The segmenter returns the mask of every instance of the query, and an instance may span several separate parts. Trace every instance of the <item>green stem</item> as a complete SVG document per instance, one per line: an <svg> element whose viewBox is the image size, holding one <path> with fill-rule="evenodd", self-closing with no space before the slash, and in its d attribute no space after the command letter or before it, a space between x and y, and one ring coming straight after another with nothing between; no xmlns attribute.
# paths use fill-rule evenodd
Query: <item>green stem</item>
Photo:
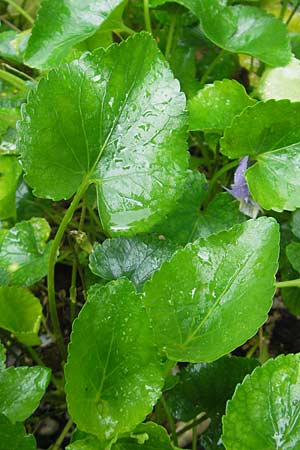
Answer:
<svg viewBox="0 0 300 450"><path fill-rule="evenodd" d="M171 53L173 40L175 28L176 27L177 15L175 12L172 16L171 22L168 34L166 46L165 55L166 59L169 60Z"/></svg>
<svg viewBox="0 0 300 450"><path fill-rule="evenodd" d="M152 34L152 28L150 15L149 4L149 0L143 0L144 8L144 15L145 27L148 32Z"/></svg>
<svg viewBox="0 0 300 450"><path fill-rule="evenodd" d="M64 341L59 322L56 305L55 294L55 268L59 247L66 229L71 220L76 209L89 184L88 178L86 178L80 186L62 220L53 241L49 259L48 276L48 298L50 314L55 338L61 354L64 361L66 355L65 350Z"/></svg>
<svg viewBox="0 0 300 450"><path fill-rule="evenodd" d="M73 424L73 420L70 418L63 429L60 435L53 446L54 447L50 447L51 449L52 450L59 450L61 445L66 437L71 428Z"/></svg>
<svg viewBox="0 0 300 450"><path fill-rule="evenodd" d="M202 413L200 417L199 417L191 423L182 428L177 432L177 436L179 436L183 434L201 423L206 420L207 420L207 416L206 413Z"/></svg>
<svg viewBox="0 0 300 450"><path fill-rule="evenodd" d="M197 424L196 426L194 421L193 425L192 442L192 450L197 450Z"/></svg>
<svg viewBox="0 0 300 450"><path fill-rule="evenodd" d="M21 91L27 91L28 89L26 85L24 80L22 80L18 77L8 72L1 69L0 70L0 79L1 79L7 82L13 86Z"/></svg>
<svg viewBox="0 0 300 450"><path fill-rule="evenodd" d="M206 206L210 198L210 194L211 194L215 186L215 185L220 177L227 172L238 165L240 161L236 160L229 163L224 166L219 170L215 173L211 180L210 180L208 189L206 195L206 200L205 204Z"/></svg>
<svg viewBox="0 0 300 450"><path fill-rule="evenodd" d="M34 19L19 5L13 0L3 0L5 1L20 13L26 20L32 24L34 23Z"/></svg>
<svg viewBox="0 0 300 450"><path fill-rule="evenodd" d="M283 0L282 3L282 5L279 18L282 20L284 17L288 4L288 0Z"/></svg>
<svg viewBox="0 0 300 450"><path fill-rule="evenodd" d="M35 80L27 74L21 71L16 68L9 65L10 64L3 63L2 65L8 69L8 70L12 71L25 78L29 80L30 81L34 82Z"/></svg>
<svg viewBox="0 0 300 450"><path fill-rule="evenodd" d="M300 279L296 279L294 280L290 280L286 281L276 282L275 285L278 288L295 287L296 287L300 288Z"/></svg>
<svg viewBox="0 0 300 450"><path fill-rule="evenodd" d="M207 69L202 76L200 83L200 84L202 88L205 84L209 76L217 65L222 59L224 56L226 52L225 50L221 50L216 57L208 67Z"/></svg>
<svg viewBox="0 0 300 450"><path fill-rule="evenodd" d="M296 13L300 5L300 0L295 6L287 20L286 24L288 25Z"/></svg>
<svg viewBox="0 0 300 450"><path fill-rule="evenodd" d="M161 402L163 406L165 412L170 428L173 442L176 447L178 446L178 438L177 436L175 423L172 415L170 410L164 397L162 395L161 400Z"/></svg>
<svg viewBox="0 0 300 450"><path fill-rule="evenodd" d="M38 354L33 348L29 346L25 346L33 361L37 363L39 366L47 368L47 367L42 360ZM51 380L52 382L58 390L63 390L63 381L56 378L52 373L51 378Z"/></svg>

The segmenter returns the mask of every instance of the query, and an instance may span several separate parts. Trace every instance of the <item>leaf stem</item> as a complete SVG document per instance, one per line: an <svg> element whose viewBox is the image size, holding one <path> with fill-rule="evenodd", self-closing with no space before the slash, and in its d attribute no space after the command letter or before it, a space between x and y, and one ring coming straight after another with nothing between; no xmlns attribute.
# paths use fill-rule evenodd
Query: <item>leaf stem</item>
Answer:
<svg viewBox="0 0 300 450"><path fill-rule="evenodd" d="M14 75L4 70L0 69L0 79L1 79L7 82L13 86L21 91L22 91L26 92L28 89L25 83L25 81Z"/></svg>
<svg viewBox="0 0 300 450"><path fill-rule="evenodd" d="M30 346L25 346L27 350L33 361L42 367L47 368L47 367L42 360L36 351ZM63 391L63 380L60 380L57 378L52 374L51 375L51 381L58 390Z"/></svg>
<svg viewBox="0 0 300 450"><path fill-rule="evenodd" d="M32 24L34 23L34 19L19 5L13 0L3 0L5 1L20 13L26 20Z"/></svg>
<svg viewBox="0 0 300 450"><path fill-rule="evenodd" d="M232 161L224 166L214 174L212 178L209 183L209 186L206 195L205 207L206 206L210 198L210 196L214 188L216 183L221 176L230 170L235 167L239 164L239 161L237 160L233 161Z"/></svg>
<svg viewBox="0 0 300 450"><path fill-rule="evenodd" d="M53 447L50 447L51 450L59 450L61 445L71 428L73 424L73 420L70 418L63 429L60 435L57 439Z"/></svg>
<svg viewBox="0 0 300 450"><path fill-rule="evenodd" d="M204 421L208 418L205 412L201 413L200 417L197 418L199 419L195 419L192 423L190 423L176 432L177 436L180 436L194 427L198 425Z"/></svg>
<svg viewBox="0 0 300 450"><path fill-rule="evenodd" d="M295 287L296 287L300 288L300 279L293 279L295 280L290 280L286 281L276 282L275 285L278 288Z"/></svg>
<svg viewBox="0 0 300 450"><path fill-rule="evenodd" d="M32 77L25 73L21 71L14 67L13 67L6 63L3 63L2 66L7 68L9 70L18 74L32 82L36 82L35 81Z"/></svg>
<svg viewBox="0 0 300 450"><path fill-rule="evenodd" d="M173 442L176 447L178 446L178 437L176 432L176 428L174 420L170 410L164 397L163 395L160 400L165 412L170 428Z"/></svg>
<svg viewBox="0 0 300 450"><path fill-rule="evenodd" d="M169 29L166 46L165 55L166 59L169 60L171 53L173 40L175 28L176 27L177 15L175 12L172 16L171 23Z"/></svg>
<svg viewBox="0 0 300 450"><path fill-rule="evenodd" d="M192 438L192 450L197 450L197 436L198 438L197 431L197 426L194 421L193 423L193 427Z"/></svg>
<svg viewBox="0 0 300 450"><path fill-rule="evenodd" d="M298 2L295 6L287 20L286 23L288 25L296 13L300 5L300 1L298 1Z"/></svg>
<svg viewBox="0 0 300 450"><path fill-rule="evenodd" d="M149 4L149 0L143 0L144 8L144 15L145 27L148 32L152 34L152 28L150 15Z"/></svg>
<svg viewBox="0 0 300 450"><path fill-rule="evenodd" d="M62 220L53 241L49 259L48 276L48 298L50 314L55 338L61 354L64 361L66 355L63 337L60 326L57 312L55 296L55 266L60 245L65 231L69 223L70 222L77 207L89 184L88 176L80 186Z"/></svg>
<svg viewBox="0 0 300 450"><path fill-rule="evenodd" d="M200 84L202 88L204 86L209 76L217 65L222 59L227 51L223 50L225 49L221 50L208 67L202 76L200 80Z"/></svg>
<svg viewBox="0 0 300 450"><path fill-rule="evenodd" d="M288 4L288 0L283 0L282 3L282 5L279 18L282 20L284 17Z"/></svg>

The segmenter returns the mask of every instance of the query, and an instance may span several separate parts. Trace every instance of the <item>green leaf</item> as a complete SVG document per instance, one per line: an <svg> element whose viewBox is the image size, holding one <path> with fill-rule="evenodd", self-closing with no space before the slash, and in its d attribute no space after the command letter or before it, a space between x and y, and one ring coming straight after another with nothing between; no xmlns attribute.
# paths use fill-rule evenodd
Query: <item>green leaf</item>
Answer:
<svg viewBox="0 0 300 450"><path fill-rule="evenodd" d="M219 47L231 52L251 55L271 66L278 66L288 64L292 56L289 41L287 29L286 25L273 16L258 8L250 6L241 5L227 6L225 0L177 0L177 2L188 8L199 18L202 29L207 38Z"/></svg>
<svg viewBox="0 0 300 450"><path fill-rule="evenodd" d="M28 221L24 221L20 222L10 229L0 229L0 285L31 286L42 278L47 274L50 253L52 242L46 242L50 234L50 227L46 220L42 218L33 218Z"/></svg>
<svg viewBox="0 0 300 450"><path fill-rule="evenodd" d="M183 189L181 196L170 214L159 224L155 226L154 230L161 235L180 244L184 245L190 241L193 240L196 229L197 231L200 212L200 208L205 196L207 187L205 176L201 173L189 170Z"/></svg>
<svg viewBox="0 0 300 450"><path fill-rule="evenodd" d="M22 171L21 167L16 157L9 155L4 155L6 156L0 154L0 220L4 220L6 219L15 217L16 213L15 198L19 178Z"/></svg>
<svg viewBox="0 0 300 450"><path fill-rule="evenodd" d="M142 447L144 448L141 450L174 450L174 447L171 442L166 429L152 422L139 424L129 438L121 438L116 444L112 446L112 450L138 450Z"/></svg>
<svg viewBox="0 0 300 450"><path fill-rule="evenodd" d="M160 394L163 386L162 367L153 342L152 332L147 315L140 299L136 293L132 284L129 280L123 278L103 286L95 285L90 291L89 300L82 309L78 319L74 323L67 366L65 372L67 384L66 389L69 411L79 428L83 431L94 434L102 441L111 440L121 433L129 432L150 413Z"/></svg>
<svg viewBox="0 0 300 450"><path fill-rule="evenodd" d="M234 450L273 449L288 450L298 448L300 443L300 419L299 415L300 389L300 354L286 356L282 355L273 360L269 360L265 365L254 370L252 374L247 376L242 384L238 386L232 399L227 405L226 415L223 419L223 433L222 440L227 450Z"/></svg>
<svg viewBox="0 0 300 450"><path fill-rule="evenodd" d="M0 327L14 334L19 341L27 345L40 345L40 340L38 336L42 315L42 307L38 298L31 294L27 289L23 288L2 286L0 289Z"/></svg>
<svg viewBox="0 0 300 450"><path fill-rule="evenodd" d="M292 266L295 271L300 272L300 243L296 242L291 242L286 248L286 252L288 259Z"/></svg>
<svg viewBox="0 0 300 450"><path fill-rule="evenodd" d="M8 31L0 33L0 54L1 58L10 60L18 63L22 63L24 54L30 35L30 29L20 33L10 30L12 31Z"/></svg>
<svg viewBox="0 0 300 450"><path fill-rule="evenodd" d="M38 406L50 381L50 369L37 366L33 367L11 367L7 369L0 367L0 413L6 416L12 423L24 421L26 419L33 413Z"/></svg>
<svg viewBox="0 0 300 450"><path fill-rule="evenodd" d="M273 100L265 102L259 102L255 105L246 109L238 116L234 118L230 127L225 130L224 136L221 140L221 152L232 159L242 157L248 155L255 158L259 154L281 149L296 143L300 142L300 103L292 103L286 100L277 101Z"/></svg>
<svg viewBox="0 0 300 450"><path fill-rule="evenodd" d="M198 222L193 235L194 239L202 237L202 239L219 232L227 230L236 225L246 221L246 216L239 211L239 202L228 193L224 192L222 193L218 193L208 205L207 207L199 216Z"/></svg>
<svg viewBox="0 0 300 450"><path fill-rule="evenodd" d="M101 244L95 244L93 251L90 255L90 268L94 274L108 280L113 280L124 276L133 282L137 288L144 284L145 281L150 278L151 274L159 268L163 262L170 259L178 246L171 242L164 240L160 240L156 237L138 237L128 238L120 237L106 240Z"/></svg>
<svg viewBox="0 0 300 450"><path fill-rule="evenodd" d="M231 124L232 120L236 115L241 113L243 109L256 103L253 99L250 98L241 84L234 80L215 81L212 85L207 85L202 89L188 102L188 106L190 118L189 127L191 131L199 130L206 131L222 131Z"/></svg>
<svg viewBox="0 0 300 450"><path fill-rule="evenodd" d="M179 383L169 392L168 399L168 403L174 416L179 420L188 422L202 412L206 412L209 417L213 418L220 417L224 414L227 400L231 398L234 392L236 385L241 382L247 374L253 371L255 367L259 364L257 360L241 357L224 357L212 363L191 364L181 370Z"/></svg>
<svg viewBox="0 0 300 450"><path fill-rule="evenodd" d="M284 210L292 211L300 206L300 143L292 146L271 152L264 153L257 156L257 163L250 167L245 174L249 189L253 199L262 207L268 210L271 209L280 212Z"/></svg>
<svg viewBox="0 0 300 450"><path fill-rule="evenodd" d="M4 346L2 344L0 340L0 371L1 371L5 368L6 356L6 350Z"/></svg>
<svg viewBox="0 0 300 450"><path fill-rule="evenodd" d="M104 450L104 448L100 441L95 437L91 436L89 436L85 438L80 440L76 440L76 441L71 443L70 445L66 447L66 450Z"/></svg>
<svg viewBox="0 0 300 450"><path fill-rule="evenodd" d="M75 3L70 0L43 0L29 40L25 55L25 61L27 65L41 69L46 69L57 66L68 53L73 46L83 41L95 33L100 26L104 26L114 11L119 5L124 4L124 0L85 0Z"/></svg>
<svg viewBox="0 0 300 450"><path fill-rule="evenodd" d="M4 416L0 414L0 450L36 450L36 445L34 437L31 435L26 435L24 426L20 423L13 424Z"/></svg>
<svg viewBox="0 0 300 450"><path fill-rule="evenodd" d="M263 73L258 89L261 99L265 101L271 99L281 100L282 99L288 99L293 102L297 102L300 101L300 61L294 57L289 64L283 67L269 68Z"/></svg>
<svg viewBox="0 0 300 450"><path fill-rule="evenodd" d="M31 94L19 128L19 147L28 183L33 187L36 196L59 200L70 197L78 190L92 182L96 183L100 216L105 230L112 234L130 234L147 231L171 209L184 182L187 166L185 97L179 91L179 86L157 48L156 43L149 35L141 32L119 45L113 45L106 52L102 49L86 56L82 59L49 74L48 78L41 81L37 90Z"/></svg>
<svg viewBox="0 0 300 450"><path fill-rule="evenodd" d="M299 239L300 239L300 209L297 209L292 215L291 225L291 229L294 235Z"/></svg>
<svg viewBox="0 0 300 450"><path fill-rule="evenodd" d="M299 151L300 133L300 103L292 103L285 100L277 101L271 100L265 103L261 102L244 110L241 115L234 118L230 128L227 128L221 141L221 152L231 158L236 158L250 154L251 159L256 159L257 163L250 167L245 174L252 197L261 207L277 211L288 210L293 210L300 206L300 155Z"/></svg>
<svg viewBox="0 0 300 450"><path fill-rule="evenodd" d="M144 287L144 302L151 320L157 344L167 355L169 359L177 361L202 362L213 361L228 353L254 335L265 320L272 303L273 295L275 291L274 284L277 267L279 237L278 224L272 218L261 218L255 221L250 220L227 231L201 239L181 250L177 251L170 261L163 264L161 268Z"/></svg>

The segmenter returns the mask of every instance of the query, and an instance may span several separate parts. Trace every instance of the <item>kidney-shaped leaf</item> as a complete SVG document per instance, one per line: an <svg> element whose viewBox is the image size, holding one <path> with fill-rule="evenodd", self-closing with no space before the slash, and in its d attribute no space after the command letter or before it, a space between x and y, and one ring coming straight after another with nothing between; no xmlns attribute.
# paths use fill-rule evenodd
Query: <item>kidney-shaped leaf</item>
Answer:
<svg viewBox="0 0 300 450"><path fill-rule="evenodd" d="M50 370L42 367L37 366L35 367L11 367L7 369L0 367L0 413L6 416L12 423L24 421L31 415L37 407L50 381Z"/></svg>
<svg viewBox="0 0 300 450"><path fill-rule="evenodd" d="M0 289L0 327L14 334L17 338L21 342L27 345L39 345L40 341L38 334L39 329L42 316L42 307L38 298L33 295L25 288L2 286Z"/></svg>
<svg viewBox="0 0 300 450"><path fill-rule="evenodd" d="M151 275L155 271L160 268L161 264L170 258L178 247L176 244L165 240L161 240L157 237L153 236L143 237L138 236L131 238L119 237L106 240L101 244L96 244L90 256L90 268L94 274L108 280L112 280L117 279L123 276L128 278L134 283L136 287L140 287Z"/></svg>
<svg viewBox="0 0 300 450"><path fill-rule="evenodd" d="M47 274L50 253L52 242L46 243L50 233L50 227L46 220L42 218L33 218L28 221L23 221L18 223L12 228L8 230L4 229L0 229L0 285L31 286L42 278Z"/></svg>
<svg viewBox="0 0 300 450"><path fill-rule="evenodd" d="M0 450L36 450L36 445L35 440L33 435L26 435L24 426L20 423L13 424L4 416L0 414Z"/></svg>
<svg viewBox="0 0 300 450"><path fill-rule="evenodd" d="M144 300L154 331L156 341L161 350L165 351L169 358L176 361L209 362L219 358L243 343L253 335L265 320L272 302L279 247L279 234L277 222L270 218L261 218L255 221L250 220L225 232L210 236L205 240L200 239L182 250L177 251L170 261L165 263L161 268L144 287L145 294Z"/></svg>
<svg viewBox="0 0 300 450"><path fill-rule="evenodd" d="M190 9L200 20L201 26L206 37L220 47L231 52L248 54L261 60L271 66L278 66L288 64L292 56L290 48L288 35L286 25L273 16L258 8L249 6L240 5L226 6L227 1L221 0L178 0L178 2Z"/></svg>
<svg viewBox="0 0 300 450"><path fill-rule="evenodd" d="M89 299L74 324L66 369L66 384L67 400L70 412L80 430L97 435L102 441L114 439L118 434L130 431L150 413L159 396L163 385L162 368L153 340L152 331L144 307L131 282L124 277L105 286L95 285L90 292Z"/></svg>
<svg viewBox="0 0 300 450"><path fill-rule="evenodd" d="M282 355L273 360L269 360L265 365L254 370L252 374L247 376L242 384L238 386L232 399L227 405L226 414L223 420L223 433L222 440L227 450L237 450L269 449L292 450L299 448L300 442L300 418L299 414L300 396L300 354L286 356Z"/></svg>
<svg viewBox="0 0 300 450"><path fill-rule="evenodd" d="M46 69L58 65L67 54L70 49L78 43L83 41L96 32L99 27L105 23L117 7L125 3L124 0L82 0L75 2L71 0L43 0L29 40L25 55L26 64L30 66L42 69Z"/></svg>
<svg viewBox="0 0 300 450"><path fill-rule="evenodd" d="M255 100L251 99L246 92L244 87L235 80L226 80L217 81L213 84L209 84L199 91L196 96L191 99L188 103L189 116L189 130L222 131L231 124L233 118L242 112L244 108L255 105Z"/></svg>
<svg viewBox="0 0 300 450"><path fill-rule="evenodd" d="M97 184L98 206L104 228L112 233L146 231L164 215L173 205L185 179L187 166L185 96L179 92L179 86L151 37L141 32L120 45L113 45L106 52L102 49L58 70L50 72L48 78L41 81L36 91L31 94L19 127L19 146L27 180L37 196L58 200L72 196L78 189L83 190L92 181Z"/></svg>

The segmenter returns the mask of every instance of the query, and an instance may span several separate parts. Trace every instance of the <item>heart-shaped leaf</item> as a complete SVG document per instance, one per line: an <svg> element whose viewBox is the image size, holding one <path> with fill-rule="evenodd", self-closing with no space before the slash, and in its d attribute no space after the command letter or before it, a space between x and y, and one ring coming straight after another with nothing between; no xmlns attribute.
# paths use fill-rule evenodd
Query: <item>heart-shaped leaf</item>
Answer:
<svg viewBox="0 0 300 450"><path fill-rule="evenodd" d="M90 292L89 299L74 324L69 351L69 357L65 372L67 381L66 390L69 410L75 422L81 430L98 436L101 441L111 440L121 433L129 432L150 413L160 394L163 386L162 367L153 342L153 337L148 318L143 305L131 282L124 278L103 286L95 285Z"/></svg>
<svg viewBox="0 0 300 450"><path fill-rule="evenodd" d="M43 69L54 67L60 63L73 46L83 41L95 33L100 26L104 26L106 21L109 21L111 15L118 6L125 5L125 0L83 0L75 3L70 0L43 0L29 40L25 55L26 64L32 67Z"/></svg>
<svg viewBox="0 0 300 450"><path fill-rule="evenodd" d="M151 280L144 285L144 300L154 331L156 341L161 350L165 352L170 359L175 361L206 362L214 361L243 343L253 335L266 319L275 290L274 284L277 267L279 244L278 224L272 218L261 218L255 221L250 220L225 232L210 236L205 240L201 239L176 252L170 261L163 264L160 270L155 272Z"/></svg>
<svg viewBox="0 0 300 450"><path fill-rule="evenodd" d="M240 115L235 117L230 127L225 130L224 136L221 141L221 152L231 158L236 158L248 155L258 162L247 170L245 174L252 197L261 207L277 211L288 210L293 210L300 206L300 103L292 103L285 100L277 101L271 100L267 102L261 102L254 106L246 109Z"/></svg>
<svg viewBox="0 0 300 450"><path fill-rule="evenodd" d="M37 366L35 367L11 367L7 369L0 367L0 414L4 415L13 423L22 421L28 418L34 411L37 407L50 381L50 370L42 367ZM0 349L2 346L0 343Z"/></svg>
<svg viewBox="0 0 300 450"><path fill-rule="evenodd" d="M126 277L134 283L137 288L141 286L151 275L155 271L160 268L163 262L171 258L178 246L171 242L164 240L160 240L156 237L138 237L128 238L120 237L106 240L101 244L96 244L90 256L90 268L94 274L108 280L112 280L117 279L123 276Z"/></svg>
<svg viewBox="0 0 300 450"><path fill-rule="evenodd" d="M258 88L261 99L265 101L271 99L279 100L284 99L288 99L291 101L296 102L300 101L300 61L294 57L288 65L282 67L268 68L264 73L260 81L259 88Z"/></svg>
<svg viewBox="0 0 300 450"><path fill-rule="evenodd" d="M19 127L19 147L27 180L37 196L58 200L71 197L75 193L82 195L90 182L97 183L98 207L104 228L111 233L132 233L149 230L174 204L185 179L187 166L185 97L179 90L179 86L159 51L153 39L147 34L141 32L120 45L113 45L106 52L102 49L86 56L80 60L49 73L48 78L41 81L36 91L31 94Z"/></svg>
<svg viewBox="0 0 300 450"><path fill-rule="evenodd" d="M42 307L39 300L26 289L17 287L12 287L2 286L0 289L0 327L14 334L19 341L27 345L40 345L40 340L38 336L42 315Z"/></svg>
<svg viewBox="0 0 300 450"><path fill-rule="evenodd" d="M300 397L300 354L292 355L282 355L273 360L269 360L265 365L254 370L252 374L247 376L242 384L238 386L232 399L227 405L226 414L223 419L223 433L222 440L227 450L234 450L273 449L288 450L297 449L300 444L300 417L299 413Z"/></svg>
<svg viewBox="0 0 300 450"><path fill-rule="evenodd" d="M217 81L213 84L209 84L199 91L196 96L189 100L188 104L189 116L189 130L218 131L222 131L231 124L233 118L242 112L244 108L255 104L255 100L251 99L246 92L244 87L235 80L225 80Z"/></svg>
<svg viewBox="0 0 300 450"><path fill-rule="evenodd" d="M45 276L47 272L49 262L49 258L52 242L46 243L50 233L50 227L46 220L41 218L33 218L28 221L23 221L18 223L12 228L8 230L4 228L0 229L0 285L31 286Z"/></svg>

